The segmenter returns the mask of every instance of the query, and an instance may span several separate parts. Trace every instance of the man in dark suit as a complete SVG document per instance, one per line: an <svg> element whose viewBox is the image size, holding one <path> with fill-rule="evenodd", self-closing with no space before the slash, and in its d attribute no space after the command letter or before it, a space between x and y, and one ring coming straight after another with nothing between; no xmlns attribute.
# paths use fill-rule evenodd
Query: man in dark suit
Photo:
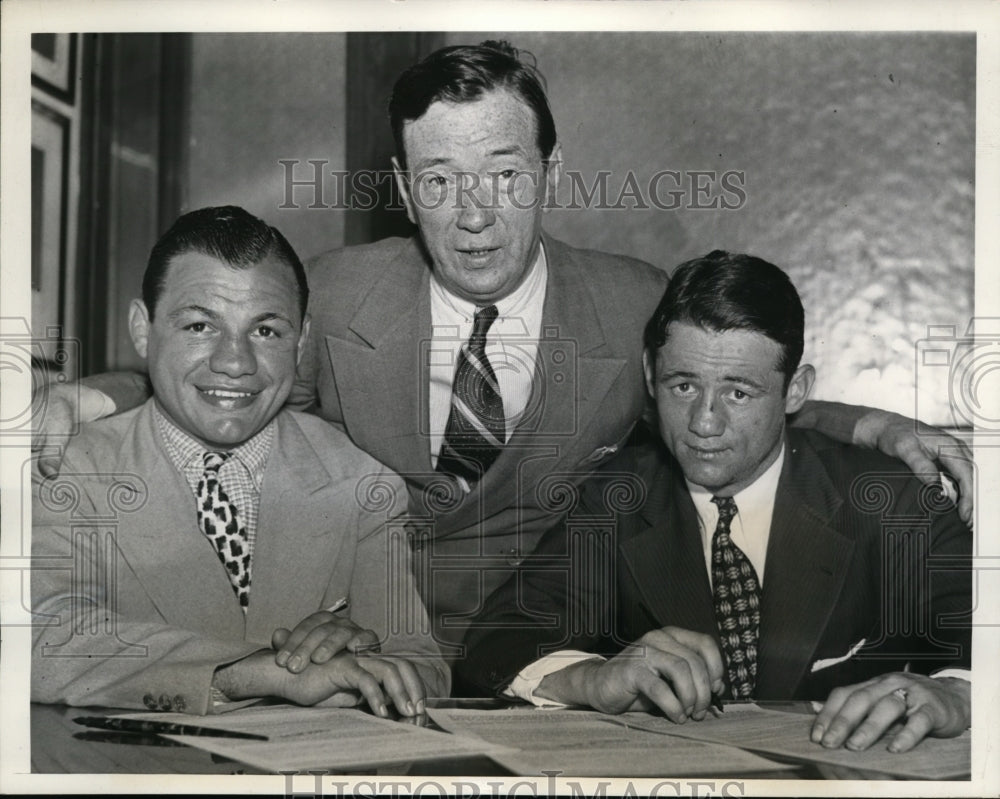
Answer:
<svg viewBox="0 0 1000 799"><path fill-rule="evenodd" d="M644 364L648 389L657 404L661 441L638 441L586 483L579 504L541 540L534 566L493 594L467 635L468 659L457 667L459 689L510 693L525 699L589 705L609 713L657 706L674 721L703 717L713 693L742 698L827 700L813 727L812 739L827 746L867 747L898 719L907 722L890 748L908 750L927 734L953 736L968 726L971 611L971 534L950 503L924 488L900 463L877 453L837 443L819 433L786 429L785 416L801 407L813 383L813 368L799 363L803 346L803 310L795 289L780 269L757 258L715 252L679 267L646 330Z"/></svg>
<svg viewBox="0 0 1000 799"><path fill-rule="evenodd" d="M135 348L148 363L155 396L134 410L86 425L68 448L59 477L34 482L32 597L36 620L32 664L32 701L206 712L227 701L275 695L302 704L353 705L364 699L381 716L390 702L404 715L417 715L426 696L448 694L449 674L427 629L426 615L408 575L407 551L393 559L387 517L406 510L406 493L400 478L317 417L283 409L309 329L305 269L281 233L240 208L206 208L181 217L153 249L143 284L143 299L132 302L129 319ZM390 597L409 607L423 623L415 630L402 629L392 615Z"/></svg>
<svg viewBox="0 0 1000 799"><path fill-rule="evenodd" d="M641 329L666 284L666 273L634 259L571 247L542 233L542 213L560 178L561 151L540 74L504 42L440 49L403 73L394 87L389 110L398 153L394 163L398 186L419 235L335 250L315 258L309 266L313 335L291 398L294 408L309 408L346 431L354 443L404 476L411 494L411 537L418 586L433 616L435 637L454 655L465 627L487 596L532 553L541 535L562 512L559 484L579 482L618 451L647 407L641 364ZM796 420L848 442L857 436L908 460L915 471L930 471L925 436L916 436L911 419L830 403L815 403ZM114 398L119 410L135 401L119 393ZM55 416L55 391L46 420Z"/></svg>

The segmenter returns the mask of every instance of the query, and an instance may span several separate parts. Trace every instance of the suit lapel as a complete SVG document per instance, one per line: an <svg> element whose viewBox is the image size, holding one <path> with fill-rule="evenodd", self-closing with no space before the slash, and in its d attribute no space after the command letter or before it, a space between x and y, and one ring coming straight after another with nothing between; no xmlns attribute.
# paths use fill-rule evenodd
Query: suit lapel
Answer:
<svg viewBox="0 0 1000 799"><path fill-rule="evenodd" d="M830 522L843 500L835 488L814 450L794 431L790 431L786 444L786 455L777 491L767 552L761 613L758 694L763 697L787 697L802 680L822 634L830 622L831 614L844 585L854 545L852 541L832 528Z"/></svg>
<svg viewBox="0 0 1000 799"><path fill-rule="evenodd" d="M268 641L275 627L297 621L319 608L302 604L300 598L322 597L334 568L335 559L346 535L355 531L335 528L330 522L332 504L309 498L331 487L332 478L291 414L280 414L276 434L263 480L257 537L255 542L250 600L247 616L247 638ZM327 570L314 567L317 559L329 560L330 566Z"/></svg>
<svg viewBox="0 0 1000 799"><path fill-rule="evenodd" d="M121 515L116 542L122 555L168 623L176 626L202 630L219 638L243 638L243 614L227 577L210 542L199 529L196 520L195 497L184 477L176 470L163 450L155 424L151 399L133 421L135 435L125 434L117 468L121 474L144 476L150 483L141 487L135 505L141 511ZM197 591L186 590L196 585Z"/></svg>
<svg viewBox="0 0 1000 799"><path fill-rule="evenodd" d="M517 479L520 485L533 486L546 474L575 465L579 452L574 451L572 435L586 429L625 365L625 359L609 356L600 317L589 286L577 273L564 245L544 237L548 276L534 380L528 408L504 451L493 465L490 484ZM496 492L492 499L501 504L505 498ZM486 498L487 512L500 509L491 507L490 498Z"/></svg>
<svg viewBox="0 0 1000 799"><path fill-rule="evenodd" d="M429 352L431 321L429 290L429 267L416 240L410 239L400 247L398 254L361 303L350 324L352 339L326 336L327 353L334 365L344 417L350 420L350 434L357 445L400 473L430 472L427 400L429 388L426 365Z"/></svg>
<svg viewBox="0 0 1000 799"><path fill-rule="evenodd" d="M636 534L625 536L620 545L621 554L635 583L635 588L647 605L652 616L660 626L670 625L707 633L717 637L711 590L704 558L696 511L678 470L661 465L647 485L648 496L641 513L636 516Z"/></svg>

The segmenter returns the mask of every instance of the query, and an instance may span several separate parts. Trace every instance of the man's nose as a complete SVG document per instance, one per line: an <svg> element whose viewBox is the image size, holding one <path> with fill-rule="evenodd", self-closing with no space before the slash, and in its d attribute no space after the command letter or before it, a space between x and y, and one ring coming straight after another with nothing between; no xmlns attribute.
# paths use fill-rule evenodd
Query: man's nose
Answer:
<svg viewBox="0 0 1000 799"><path fill-rule="evenodd" d="M212 371L233 378L255 373L257 369L257 360L252 345L247 336L236 334L223 334L212 352L210 360L210 367Z"/></svg>
<svg viewBox="0 0 1000 799"><path fill-rule="evenodd" d="M721 435L725 428L724 412L718 398L707 394L700 397L692 406L689 422L689 430L701 437L711 437Z"/></svg>
<svg viewBox="0 0 1000 799"><path fill-rule="evenodd" d="M475 233L479 233L495 223L497 198L493 196L490 181L482 180L478 175L468 175L458 192L457 200L458 212L458 226L464 230Z"/></svg>

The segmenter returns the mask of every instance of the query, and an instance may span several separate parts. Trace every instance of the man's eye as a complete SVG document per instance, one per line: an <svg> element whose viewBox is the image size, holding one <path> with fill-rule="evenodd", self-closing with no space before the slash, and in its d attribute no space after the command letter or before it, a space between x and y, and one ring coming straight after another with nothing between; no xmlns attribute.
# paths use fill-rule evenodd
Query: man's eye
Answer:
<svg viewBox="0 0 1000 799"><path fill-rule="evenodd" d="M209 329L207 323L203 322L194 322L185 326L184 329L191 332L196 333L200 333L205 332Z"/></svg>
<svg viewBox="0 0 1000 799"><path fill-rule="evenodd" d="M691 384L686 382L673 385L671 389L673 393L679 396L685 396L691 394L694 390Z"/></svg>
<svg viewBox="0 0 1000 799"><path fill-rule="evenodd" d="M739 389L734 388L731 393L733 399L738 402L743 402L751 398L751 395L746 392Z"/></svg>
<svg viewBox="0 0 1000 799"><path fill-rule="evenodd" d="M256 330L257 335L263 338L277 338L280 334L272 327L264 325L260 325Z"/></svg>
<svg viewBox="0 0 1000 799"><path fill-rule="evenodd" d="M518 170L512 168L509 168L498 171L497 175L505 180L510 180L514 178L518 175Z"/></svg>

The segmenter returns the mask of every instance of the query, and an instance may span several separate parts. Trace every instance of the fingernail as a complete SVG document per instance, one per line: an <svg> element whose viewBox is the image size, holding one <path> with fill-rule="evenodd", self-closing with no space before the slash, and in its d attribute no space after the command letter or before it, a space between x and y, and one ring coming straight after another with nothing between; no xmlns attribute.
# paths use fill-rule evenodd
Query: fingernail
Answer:
<svg viewBox="0 0 1000 799"><path fill-rule="evenodd" d="M405 710L406 714L410 716L415 715L413 704L408 700L405 705Z"/></svg>
<svg viewBox="0 0 1000 799"><path fill-rule="evenodd" d="M288 667L293 670L298 670L301 665L301 657L296 655L292 657L288 662Z"/></svg>
<svg viewBox="0 0 1000 799"><path fill-rule="evenodd" d="M388 717L388 711L386 705L380 703L378 707L378 715L382 717Z"/></svg>
<svg viewBox="0 0 1000 799"><path fill-rule="evenodd" d="M825 731L822 726L817 726L813 728L810 738L813 743L820 743L822 739L823 735Z"/></svg>
<svg viewBox="0 0 1000 799"><path fill-rule="evenodd" d="M691 707L686 707L684 710L686 716L690 717L692 715L694 708L693 706L689 706Z"/></svg>
<svg viewBox="0 0 1000 799"><path fill-rule="evenodd" d="M276 657L276 661L277 665L281 666L285 666L289 656L289 653L285 651L279 651Z"/></svg>
<svg viewBox="0 0 1000 799"><path fill-rule="evenodd" d="M422 699L417 702L417 710L419 714L424 714L426 711L426 705L425 700Z"/></svg>
<svg viewBox="0 0 1000 799"><path fill-rule="evenodd" d="M850 737L845 744L845 748L852 750L858 750L863 748L866 740L866 736Z"/></svg>

